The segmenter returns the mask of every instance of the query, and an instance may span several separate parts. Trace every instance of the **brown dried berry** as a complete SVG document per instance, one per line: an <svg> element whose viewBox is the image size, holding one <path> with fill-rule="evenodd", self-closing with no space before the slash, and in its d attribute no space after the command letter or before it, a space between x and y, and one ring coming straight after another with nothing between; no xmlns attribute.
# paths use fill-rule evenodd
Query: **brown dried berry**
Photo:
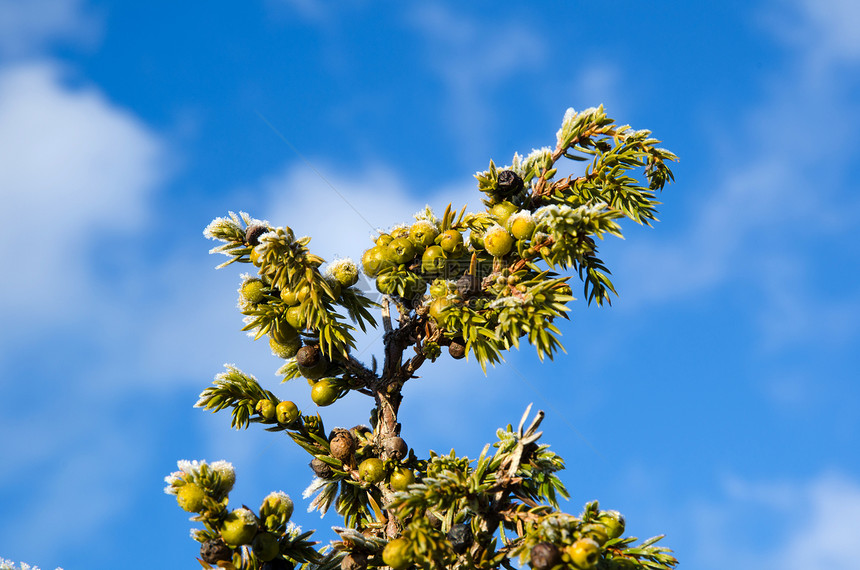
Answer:
<svg viewBox="0 0 860 570"><path fill-rule="evenodd" d="M258 224L247 226L245 237L245 242L249 245L253 247L259 244L259 237L265 233L272 231L268 227Z"/></svg>
<svg viewBox="0 0 860 570"><path fill-rule="evenodd" d="M536 570L548 570L561 562L561 553L556 546L548 542L540 542L531 549L530 556L530 563L532 568Z"/></svg>
<svg viewBox="0 0 860 570"><path fill-rule="evenodd" d="M465 298L474 295L480 291L480 281L475 275L465 274L458 279L456 283L456 287L461 296Z"/></svg>
<svg viewBox="0 0 860 570"><path fill-rule="evenodd" d="M465 341L462 339L453 339L448 347L449 354L455 359L461 359L465 357L466 351Z"/></svg>
<svg viewBox="0 0 860 570"><path fill-rule="evenodd" d="M330 436L330 451L333 457L345 463L349 464L352 460L356 445L355 439L349 431L342 428L335 428Z"/></svg>
<svg viewBox="0 0 860 570"><path fill-rule="evenodd" d="M219 538L218 539L210 540L202 544L200 551L200 557L206 562L213 565L219 561L228 561L232 560L233 550L225 544L223 540Z"/></svg>
<svg viewBox="0 0 860 570"><path fill-rule="evenodd" d="M522 178L512 170L506 170L499 173L497 180L498 191L505 196L509 196L518 192L523 188L524 184Z"/></svg>
<svg viewBox="0 0 860 570"><path fill-rule="evenodd" d="M315 457L309 464L311 468L314 472L316 476L322 479L331 479L333 476L333 472L330 466L326 463L320 459Z"/></svg>
<svg viewBox="0 0 860 570"><path fill-rule="evenodd" d="M367 567L368 558L366 554L355 552L348 554L341 560L341 570L365 570Z"/></svg>
<svg viewBox="0 0 860 570"><path fill-rule="evenodd" d="M390 458L398 460L405 458L408 453L408 446L402 438L396 436L392 436L385 439L383 443L383 449Z"/></svg>
<svg viewBox="0 0 860 570"><path fill-rule="evenodd" d="M462 554L466 552L472 544L473 538L471 527L469 524L454 524L446 536L451 543L453 551L458 554Z"/></svg>
<svg viewBox="0 0 860 570"><path fill-rule="evenodd" d="M307 345L299 349L296 354L296 361L298 365L307 368L311 368L315 366L320 362L321 352L318 346L314 345Z"/></svg>

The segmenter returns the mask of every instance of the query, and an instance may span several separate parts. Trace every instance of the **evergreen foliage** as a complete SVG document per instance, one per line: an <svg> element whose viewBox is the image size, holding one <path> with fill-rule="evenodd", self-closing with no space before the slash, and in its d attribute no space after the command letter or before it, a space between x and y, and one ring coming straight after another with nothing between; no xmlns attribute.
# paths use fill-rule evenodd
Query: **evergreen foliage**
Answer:
<svg viewBox="0 0 860 570"><path fill-rule="evenodd" d="M470 214L449 204L438 218L429 207L410 224L396 225L379 235L362 257L361 268L383 296L379 305L358 288L359 266L348 259L329 264L308 250L311 239L241 213L215 219L203 233L223 243L210 251L230 257L220 268L236 262L252 264L257 274L242 276L239 307L251 337L268 339L274 353L285 360L278 372L285 381L304 376L312 386L312 400L322 408L353 391L373 398L369 427L326 429L321 414L305 414L260 385L255 378L230 365L203 392L196 406L215 412L230 409L233 427L241 430L256 422L273 432L283 431L310 455L314 480L305 495L322 514L333 508L343 519L344 527L333 527L340 539L321 548L290 522L293 501L281 492L268 495L256 513L245 507L227 508L235 476L231 464L179 461L179 470L167 477L167 492L204 527L191 531L201 546L199 561L204 568L363 570L367 568L478 569L511 568L515 562L536 569L670 569L678 563L668 549L655 545L661 536L636 544L636 538L624 536L624 517L591 501L578 516L559 511L559 499L570 497L558 475L565 463L540 440L543 411L531 416L530 405L515 430L510 424L474 460L454 453L420 456L401 439L398 415L403 386L423 364L439 359L444 346L453 358L474 357L484 370L525 339L543 360L562 350L556 320L567 317L574 296L568 280L579 277L587 303L608 304L615 291L596 244L607 235L622 237L621 218L648 225L656 221L657 193L674 178L668 164L677 158L647 132L615 125L601 107L565 114L554 148L538 149L500 169L493 162L476 176L486 210ZM385 347L380 370L375 357L369 366L352 356L356 330L379 326L370 309L380 308ZM561 159L588 162L582 174L556 178Z"/></svg>

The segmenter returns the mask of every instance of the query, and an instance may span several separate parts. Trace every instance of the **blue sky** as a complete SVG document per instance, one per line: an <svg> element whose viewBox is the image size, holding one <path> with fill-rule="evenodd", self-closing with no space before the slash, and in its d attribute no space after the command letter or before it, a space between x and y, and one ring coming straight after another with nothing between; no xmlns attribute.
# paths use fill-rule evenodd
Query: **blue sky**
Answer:
<svg viewBox="0 0 860 570"><path fill-rule="evenodd" d="M0 557L64 570L193 566L196 549L187 519L161 487L178 459L228 459L239 472L233 501L255 505L271 490L284 490L297 500L311 478L306 456L286 439L257 430L231 432L228 418L190 407L226 361L235 363L305 409L314 409L304 384L277 385L275 357L243 335L235 303L238 271L216 270L201 231L212 218L239 209L313 237L312 248L324 257L361 256L371 229L406 220L426 203L440 210L449 202L479 207L473 172L551 143L566 108L603 104L618 122L649 129L680 157L656 229L626 228L626 241L607 241L602 249L621 295L608 310L574 303L572 320L562 330L568 355L544 365L526 348L484 377L474 364L442 359L407 389L402 412L404 436L413 448L476 455L499 427L518 420L529 401L547 411L544 440L566 459L572 513L592 498L627 515L630 533L643 537L664 533L685 568L853 568L860 523L860 356L860 309L856 133L860 127L860 6L850 0L765 0L753 2L540 2L424 2L268 0L240 4L63 0L0 0L0 191L3 207L0 289ZM328 426L365 423L369 401L357 394L323 411ZM297 523L324 531L340 519L306 514L298 507ZM319 177L314 168L359 210L365 222Z"/></svg>

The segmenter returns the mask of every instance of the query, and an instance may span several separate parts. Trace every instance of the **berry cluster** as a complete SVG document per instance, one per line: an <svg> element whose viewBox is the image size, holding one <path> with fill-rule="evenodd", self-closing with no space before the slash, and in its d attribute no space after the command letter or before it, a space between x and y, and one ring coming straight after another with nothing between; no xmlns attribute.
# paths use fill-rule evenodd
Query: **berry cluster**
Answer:
<svg viewBox="0 0 860 570"><path fill-rule="evenodd" d="M558 346L551 322L567 310L564 305L573 298L566 280L537 267L534 262L551 243L540 228L522 178L513 170L493 171L494 183L485 211L477 214L455 213L449 205L441 219L437 219L429 208L415 216L419 219L411 226L399 225L377 237L374 245L362 255L362 269L368 277L375 278L376 290L394 298L403 313L414 312L420 318L430 318L426 328L417 338L425 355L432 360L437 356L435 345L447 345L453 358L462 358L471 351L482 365L499 360L501 351L518 345L519 339L539 322L548 333L534 341L540 355L551 355Z"/></svg>
<svg viewBox="0 0 860 570"><path fill-rule="evenodd" d="M410 454L408 447L404 440L397 436L388 437L378 446L374 440L371 430L365 426L357 426L351 429L336 428L330 432L328 439L328 451L324 445L313 449L314 459L310 462L310 467L323 484L345 480L371 492L377 492L370 487L374 485L387 484L394 490L404 490L415 481L413 467L417 465L414 454Z"/></svg>
<svg viewBox="0 0 860 570"><path fill-rule="evenodd" d="M569 568L581 570L589 570L597 567L604 558L604 550L611 540L615 544L624 532L625 522L623 515L614 510L598 511L596 502L588 505L582 519L566 516L564 520L544 521L544 525L536 525L536 531L532 536L530 542L540 540L529 549L522 548L522 559L527 558L531 567L535 570L550 570L554 568ZM609 568L624 568L627 559L615 549L608 549L605 566ZM544 537L553 538L553 542L540 539ZM582 521L587 517L592 521L587 523ZM553 528L553 522L558 524Z"/></svg>
<svg viewBox="0 0 860 570"><path fill-rule="evenodd" d="M228 510L228 495L236 481L233 466L222 460L209 465L205 462L179 461L179 470L164 479L168 484L164 491L175 496L182 510L196 514L190 520L203 522L205 529L192 531L194 538L201 543L200 558L204 567L223 566L224 561L239 567L243 559L252 555L261 565L260 570L292 570L295 564L320 559L312 543L305 540L311 533L302 534L290 521L294 506L289 496L281 492L270 493L263 501L257 514L245 506ZM248 556L243 556L244 549Z"/></svg>

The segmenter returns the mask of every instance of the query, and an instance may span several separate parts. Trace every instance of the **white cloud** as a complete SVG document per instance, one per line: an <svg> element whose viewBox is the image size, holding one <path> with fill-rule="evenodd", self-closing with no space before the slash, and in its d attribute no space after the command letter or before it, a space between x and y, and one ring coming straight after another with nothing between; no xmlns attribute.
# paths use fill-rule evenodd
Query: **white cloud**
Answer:
<svg viewBox="0 0 860 570"><path fill-rule="evenodd" d="M838 476L828 476L814 482L806 488L804 494L809 506L805 511L804 524L800 525L774 556L782 562L777 567L789 570L804 570L810 568L826 568L830 570L857 569L856 555L846 545L856 544L860 517L860 484Z"/></svg>
<svg viewBox="0 0 860 570"><path fill-rule="evenodd" d="M164 178L169 165L162 140L133 115L109 102L97 88L90 86L70 88L64 84L64 72L54 64L43 62L11 67L0 73L0 194L6 215L0 229L0 241L6 245L0 254L5 270L0 285L0 312L18 317L25 313L36 324L48 315L60 320L77 316L84 300L92 301L92 281L87 264L88 247L110 248L113 237L141 227L148 214L148 198ZM22 303L29 289L26 282L37 282L49 287L51 294L41 296L38 303Z"/></svg>
<svg viewBox="0 0 860 570"><path fill-rule="evenodd" d="M24 346L34 338L45 340L74 328L78 333L74 341L104 352L80 354L42 349L41 357L27 363L29 390L51 396L37 407L11 408L22 395L21 382L3 384L3 399L10 407L2 427L17 437L5 439L0 448L9 465L1 477L3 485L37 481L41 489L25 491L28 507L0 530L0 536L31 552L55 551L84 539L126 506L116 493L119 486L128 487L137 470L150 456L144 436L112 415L120 400L111 398L92 377L104 360L113 363L109 384L137 390L135 383L116 382L129 376L126 348L144 332L127 325L142 307L129 308L118 297L117 290L93 271L92 254L115 250L118 240L142 229L150 213L150 200L170 169L164 142L136 117L107 99L97 86L66 83L69 73L51 61L32 62L5 67L0 74L0 196L5 214L0 230L2 273L0 280L0 313L3 323L1 360L10 359L20 342ZM71 521L75 524L44 528L44 520ZM125 328L125 335L111 335L102 325ZM92 484L95 469L103 483ZM63 380L56 379L56 370L63 370ZM105 432L104 425L123 427Z"/></svg>
<svg viewBox="0 0 860 570"><path fill-rule="evenodd" d="M85 6L85 0L0 0L0 55L13 56L23 56L30 55L58 42L69 42L77 44L91 45L97 41L101 31L101 22L94 10Z"/></svg>
<svg viewBox="0 0 860 570"><path fill-rule="evenodd" d="M725 481L724 494L717 503L701 504L687 510L691 528L695 530L696 538L691 559L680 562L706 570L712 568L804 570L810 568L827 568L831 570L853 570L857 568L856 557L851 548L856 543L858 523L860 519L860 483L841 474L825 473L805 482L784 481L751 482L732 477Z"/></svg>

